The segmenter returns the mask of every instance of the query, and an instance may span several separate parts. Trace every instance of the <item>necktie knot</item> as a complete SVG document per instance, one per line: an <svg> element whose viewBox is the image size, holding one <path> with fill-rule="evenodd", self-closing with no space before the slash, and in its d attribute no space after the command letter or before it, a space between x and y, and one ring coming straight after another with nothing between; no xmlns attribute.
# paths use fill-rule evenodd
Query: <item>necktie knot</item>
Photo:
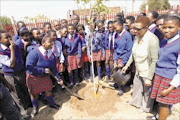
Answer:
<svg viewBox="0 0 180 120"><path fill-rule="evenodd" d="M45 53L45 57L48 58L48 51L46 49Z"/></svg>

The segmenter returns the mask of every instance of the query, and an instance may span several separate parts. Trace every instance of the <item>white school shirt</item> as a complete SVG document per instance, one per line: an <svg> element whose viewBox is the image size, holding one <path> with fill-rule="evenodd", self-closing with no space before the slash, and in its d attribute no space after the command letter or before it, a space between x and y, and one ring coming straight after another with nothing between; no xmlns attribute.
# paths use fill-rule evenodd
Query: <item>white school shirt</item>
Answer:
<svg viewBox="0 0 180 120"><path fill-rule="evenodd" d="M177 88L179 85L180 87L180 55L179 53L177 60L177 66L178 64L177 70L177 74L175 75L170 83L170 85L171 85ZM176 36L168 40L167 41L168 44L176 40L180 37L178 33Z"/></svg>
<svg viewBox="0 0 180 120"><path fill-rule="evenodd" d="M113 32L113 48L114 48L114 44L116 32ZM109 49L110 49L111 37L112 35L110 33L109 35Z"/></svg>
<svg viewBox="0 0 180 120"><path fill-rule="evenodd" d="M45 58L47 56L44 54L46 54L46 50L41 46L38 48L41 53ZM48 59L52 54L52 50L50 48L49 50L47 50L48 52L47 57L48 55Z"/></svg>
<svg viewBox="0 0 180 120"><path fill-rule="evenodd" d="M56 57L59 57L60 63L64 63L64 55L63 55L61 42L60 42L56 40L53 44L52 50L53 52Z"/></svg>
<svg viewBox="0 0 180 120"><path fill-rule="evenodd" d="M9 56L0 54L0 64L2 64L6 66L10 67L11 63ZM0 44L2 49L5 50L10 49L5 46L6 45Z"/></svg>

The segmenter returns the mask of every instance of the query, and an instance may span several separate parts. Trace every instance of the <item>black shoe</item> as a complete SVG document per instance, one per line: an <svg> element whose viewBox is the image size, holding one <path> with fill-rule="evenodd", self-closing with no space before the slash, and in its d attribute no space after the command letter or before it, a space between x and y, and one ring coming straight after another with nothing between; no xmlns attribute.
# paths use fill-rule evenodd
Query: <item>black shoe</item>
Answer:
<svg viewBox="0 0 180 120"><path fill-rule="evenodd" d="M70 89L74 88L73 87L73 85L71 84L67 87Z"/></svg>
<svg viewBox="0 0 180 120"><path fill-rule="evenodd" d="M32 117L28 114L24 115L22 115L22 119L27 120L28 120Z"/></svg>
<svg viewBox="0 0 180 120"><path fill-rule="evenodd" d="M80 87L80 84L78 83L76 83L75 86Z"/></svg>
<svg viewBox="0 0 180 120"><path fill-rule="evenodd" d="M56 104L55 104L52 106L49 107L52 108L59 110L60 108L60 106Z"/></svg>
<svg viewBox="0 0 180 120"><path fill-rule="evenodd" d="M121 90L120 90L117 95L117 96L121 96L125 93Z"/></svg>
<svg viewBox="0 0 180 120"><path fill-rule="evenodd" d="M109 86L114 88L117 89L118 89L118 85L115 83L113 84L109 84Z"/></svg>
<svg viewBox="0 0 180 120"><path fill-rule="evenodd" d="M48 105L50 103L44 98L41 99L41 100L44 105Z"/></svg>
<svg viewBox="0 0 180 120"><path fill-rule="evenodd" d="M38 107L33 107L32 112L33 117L34 116L37 115L38 111Z"/></svg>

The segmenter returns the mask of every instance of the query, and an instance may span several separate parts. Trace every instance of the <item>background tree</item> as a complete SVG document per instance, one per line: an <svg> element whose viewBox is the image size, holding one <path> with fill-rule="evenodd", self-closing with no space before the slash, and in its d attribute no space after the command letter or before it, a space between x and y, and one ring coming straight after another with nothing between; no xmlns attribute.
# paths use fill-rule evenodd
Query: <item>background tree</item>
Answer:
<svg viewBox="0 0 180 120"><path fill-rule="evenodd" d="M164 10L170 9L170 4L168 0L148 0L148 1L142 4L140 10L143 11L145 10L145 6L148 5L149 5L149 11L153 11Z"/></svg>
<svg viewBox="0 0 180 120"><path fill-rule="evenodd" d="M171 6L168 0L163 0L161 6L162 11L163 10L167 10L171 8Z"/></svg>
<svg viewBox="0 0 180 120"><path fill-rule="evenodd" d="M24 21L32 21L37 20L50 19L50 18L44 15L39 14L34 17L30 17L26 16L24 17Z"/></svg>
<svg viewBox="0 0 180 120"><path fill-rule="evenodd" d="M5 29L7 28L4 29L3 26L6 26L11 25L11 19L9 17L5 16L0 16L0 30L7 30Z"/></svg>

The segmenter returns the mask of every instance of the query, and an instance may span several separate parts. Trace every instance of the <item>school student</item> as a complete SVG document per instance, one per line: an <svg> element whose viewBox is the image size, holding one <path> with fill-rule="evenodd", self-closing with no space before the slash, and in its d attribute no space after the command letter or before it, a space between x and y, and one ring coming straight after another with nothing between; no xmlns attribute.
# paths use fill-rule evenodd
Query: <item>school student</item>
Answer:
<svg viewBox="0 0 180 120"><path fill-rule="evenodd" d="M46 100L48 101L51 108L59 109L61 107L58 105L54 103L56 102L54 102L51 90L53 87L50 77L51 72L60 80L57 80L58 84L62 85L63 83L61 77L60 77L56 67L56 58L51 50L53 45L53 39L47 35L42 40L42 46L36 48L29 53L27 57L26 64L26 78L27 82L26 83L29 89L29 91L31 95L31 99L33 107L32 114L35 115L38 113L38 97L41 92L45 92Z"/></svg>
<svg viewBox="0 0 180 120"><path fill-rule="evenodd" d="M53 28L56 32L57 38L60 38L61 37L59 31L59 30L61 26L59 21L54 21L53 24Z"/></svg>
<svg viewBox="0 0 180 120"><path fill-rule="evenodd" d="M65 19L64 18L61 22L61 27L67 27L68 23L69 22Z"/></svg>
<svg viewBox="0 0 180 120"><path fill-rule="evenodd" d="M81 53L82 42L80 38L76 32L75 33L75 28L74 24L69 24L68 27L68 34L65 40L65 47L67 51L67 66L69 77L70 84L69 86L72 90L73 86L74 85L75 85L79 86L79 82L77 78L78 76L78 68L81 68ZM74 71L74 76L73 74Z"/></svg>
<svg viewBox="0 0 180 120"><path fill-rule="evenodd" d="M83 68L82 68L84 72L83 71L83 75L84 79L87 79L88 67L88 60L89 62L87 52L86 40L85 38L86 36L86 35L85 31L84 33L85 29L83 24L78 24L76 28L76 30L78 33L78 34L82 41L82 55L81 59L83 63L83 67L82 65Z"/></svg>
<svg viewBox="0 0 180 120"><path fill-rule="evenodd" d="M166 120L169 114L169 105L175 104L179 102L180 102L180 83L179 79L180 75L180 46L179 48L180 41L180 37L178 33L178 30L180 26L180 20L178 17L174 16L169 16L164 19L163 27L164 35L166 39L166 44L164 44L164 46L159 49L159 58L157 62L155 73L154 82L153 86L152 91L151 97L156 99L156 100L159 104L159 117L158 119L162 120Z"/></svg>
<svg viewBox="0 0 180 120"><path fill-rule="evenodd" d="M27 47L27 53L28 53L34 49L40 46L41 46L41 41L40 30L39 32L38 28L32 28L31 31L30 31L33 37L32 36L32 40L31 44Z"/></svg>
<svg viewBox="0 0 180 120"><path fill-rule="evenodd" d="M115 36L116 32L114 30L113 21L109 21L108 24L108 30L109 31L105 32L105 45L104 43L105 47L104 45L106 57L105 59L105 63L106 71L107 79L106 79L107 81L110 80L110 64L113 64L114 60L113 62L114 47Z"/></svg>
<svg viewBox="0 0 180 120"><path fill-rule="evenodd" d="M49 22L45 22L43 25L43 28L46 34L47 34L48 31L51 30L51 24Z"/></svg>
<svg viewBox="0 0 180 120"><path fill-rule="evenodd" d="M19 46L14 43L11 37L8 33L4 31L0 31L0 64L2 64L2 71L4 74L4 76L8 83L12 85L15 89L15 91L11 92L11 95L14 101L18 107L20 111L21 116L25 119L29 119L30 117L27 112L29 96L27 88L25 82L25 74L24 65L20 50Z"/></svg>
<svg viewBox="0 0 180 120"><path fill-rule="evenodd" d="M78 24L80 20L79 15L75 14L72 16L72 21L75 27L75 29Z"/></svg>
<svg viewBox="0 0 180 120"><path fill-rule="evenodd" d="M30 44L31 43L30 34L29 30L25 29L23 29L19 31L20 34L20 38L14 43L20 47L21 54L23 58L23 60L25 60L27 53L27 48Z"/></svg>
<svg viewBox="0 0 180 120"><path fill-rule="evenodd" d="M105 53L104 46L104 42L102 38L104 37L102 31L104 30L102 30L104 25L102 21L99 20L99 22L97 22L97 27L96 24L92 24L95 25L97 28L98 26L99 31L95 31L95 30L94 26L91 26L94 32L93 31L92 39L90 36L89 41L93 40L92 41L92 46L90 46L89 50L90 52L92 48L92 53L91 53L93 57L93 61L91 61L90 54L88 54L89 58L89 61L92 62L96 62L97 71L98 75L98 79L100 82L101 78L101 61L105 59ZM90 69L91 81L93 81L93 77L92 68L90 65Z"/></svg>
<svg viewBox="0 0 180 120"><path fill-rule="evenodd" d="M40 31L40 34L44 34L45 32L45 30L44 29L40 27L40 28L37 29Z"/></svg>
<svg viewBox="0 0 180 120"><path fill-rule="evenodd" d="M126 29L129 33L130 31L130 26L133 22L134 24L135 18L134 16L127 16L125 20L125 23Z"/></svg>
<svg viewBox="0 0 180 120"><path fill-rule="evenodd" d="M64 67L63 62L64 64L64 57L62 49L62 45L60 41L57 40L57 38L56 31L52 30L50 30L49 29L48 34L53 40L53 44L52 51L56 57L56 59L57 69L59 73L64 72Z"/></svg>
<svg viewBox="0 0 180 120"><path fill-rule="evenodd" d="M116 33L117 33L115 37L114 46L114 54L113 58L114 62L114 68L119 67L117 68L122 68L127 62L131 54L133 43L132 38L130 33L123 28L123 20L121 19L116 19L115 23L116 29ZM124 89L125 85L123 85L122 87L121 85L121 89L118 93L119 96L123 95L124 91Z"/></svg>
<svg viewBox="0 0 180 120"><path fill-rule="evenodd" d="M13 38L14 42L16 42L20 37L19 36L19 32L22 28L26 28L26 26L24 22L22 21L18 21L17 24L17 34L15 34Z"/></svg>

